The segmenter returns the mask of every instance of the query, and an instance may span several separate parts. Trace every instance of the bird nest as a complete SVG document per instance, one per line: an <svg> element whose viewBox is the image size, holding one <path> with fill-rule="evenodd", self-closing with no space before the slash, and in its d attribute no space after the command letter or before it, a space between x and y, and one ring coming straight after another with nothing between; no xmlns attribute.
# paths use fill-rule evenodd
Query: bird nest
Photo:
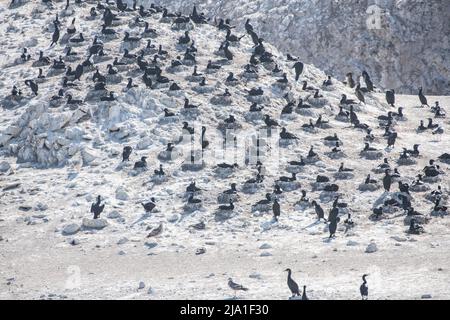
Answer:
<svg viewBox="0 0 450 320"><path fill-rule="evenodd" d="M381 187L377 184L375 183L370 183L368 184L364 183L359 185L358 190L363 191L361 192L365 192L367 191L372 192L377 190Z"/></svg>
<svg viewBox="0 0 450 320"><path fill-rule="evenodd" d="M162 124L166 124L179 122L179 117L175 115L175 116L166 117L162 117L159 119L159 123Z"/></svg>
<svg viewBox="0 0 450 320"><path fill-rule="evenodd" d="M312 184L311 182L312 190L313 191L322 191L328 183L329 182L313 182Z"/></svg>
<svg viewBox="0 0 450 320"><path fill-rule="evenodd" d="M404 225L410 225L412 219L416 220L417 223L422 224L427 224L430 220L430 218L422 215L414 215L410 216L406 216L403 221L404 223Z"/></svg>
<svg viewBox="0 0 450 320"><path fill-rule="evenodd" d="M296 119L296 114L290 113L283 113L280 115L280 119L287 121L291 121Z"/></svg>
<svg viewBox="0 0 450 320"><path fill-rule="evenodd" d="M345 153L343 151L339 151L337 152L330 152L324 153L331 159L340 159L345 158L347 157Z"/></svg>
<svg viewBox="0 0 450 320"><path fill-rule="evenodd" d="M244 117L245 117L246 121L254 122L258 121L262 121L264 117L263 113L260 111L256 111L254 112L247 112Z"/></svg>
<svg viewBox="0 0 450 320"><path fill-rule="evenodd" d="M442 179L438 176L431 177L425 176L421 179L425 182L428 183L436 183L440 181Z"/></svg>
<svg viewBox="0 0 450 320"><path fill-rule="evenodd" d="M190 213L195 211L203 209L202 208L202 203L191 203L187 202L183 207L184 211Z"/></svg>
<svg viewBox="0 0 450 320"><path fill-rule="evenodd" d="M291 165L287 165L286 167L286 171L290 173L299 173L304 171L304 167L306 166L299 166Z"/></svg>
<svg viewBox="0 0 450 320"><path fill-rule="evenodd" d="M296 181L277 181L277 183L281 188L284 191L288 192L296 190L300 188L301 188L301 186L300 182Z"/></svg>
<svg viewBox="0 0 450 320"><path fill-rule="evenodd" d="M337 121L343 122L347 122L346 123L350 121L349 117L347 116L338 115L333 118Z"/></svg>
<svg viewBox="0 0 450 320"><path fill-rule="evenodd" d="M298 211L303 211L312 207L312 206L309 201L299 201L294 205L294 209Z"/></svg>
<svg viewBox="0 0 450 320"><path fill-rule="evenodd" d="M235 168L226 168L218 167L216 168L215 169L215 173L218 177L223 179L228 178L233 175L234 171L235 173Z"/></svg>
<svg viewBox="0 0 450 320"><path fill-rule="evenodd" d="M339 145L342 146L344 145L342 141L340 140L323 140L324 145L325 145L329 147L334 147L336 144L336 142L339 142Z"/></svg>
<svg viewBox="0 0 450 320"><path fill-rule="evenodd" d="M312 110L309 108L296 108L295 111L298 115L299 114L303 116L310 117L316 117L316 113Z"/></svg>
<svg viewBox="0 0 450 320"><path fill-rule="evenodd" d="M253 194L257 192L260 188L261 187L261 183L246 183L248 182L244 183L242 190L243 192L249 194Z"/></svg>
<svg viewBox="0 0 450 320"><path fill-rule="evenodd" d="M221 193L220 195L219 193L217 200L219 204L227 204L231 202L229 201L233 201L233 203L239 201L239 195L237 194L231 194Z"/></svg>
<svg viewBox="0 0 450 320"><path fill-rule="evenodd" d="M107 74L106 77L107 83L118 84L122 82L123 78L120 74Z"/></svg>
<svg viewBox="0 0 450 320"><path fill-rule="evenodd" d="M296 139L281 139L280 137L279 142L280 147L287 147L293 145L294 145L298 142L297 141Z"/></svg>
<svg viewBox="0 0 450 320"><path fill-rule="evenodd" d="M160 184L164 183L168 181L168 179L167 175L159 175L157 174L152 176L151 181L155 184Z"/></svg>
<svg viewBox="0 0 450 320"><path fill-rule="evenodd" d="M182 169L182 171L199 171L205 168L205 164L203 160L201 163L183 163L181 167Z"/></svg>
<svg viewBox="0 0 450 320"><path fill-rule="evenodd" d="M337 172L334 174L334 178L338 180L350 180L354 178L354 174L351 172Z"/></svg>
<svg viewBox="0 0 450 320"><path fill-rule="evenodd" d="M305 163L308 164L313 164L319 161L320 161L320 160L319 156L315 155L317 156L310 157L306 157L304 160Z"/></svg>
<svg viewBox="0 0 450 320"><path fill-rule="evenodd" d="M425 192L430 190L430 187L427 185L423 184L421 185L414 185L410 187L410 191L417 192Z"/></svg>
<svg viewBox="0 0 450 320"><path fill-rule="evenodd" d="M322 191L319 196L320 201L323 203L328 203L334 200L338 194L337 192L329 191Z"/></svg>
<svg viewBox="0 0 450 320"><path fill-rule="evenodd" d="M418 164L416 163L418 162L414 159L409 157L407 158L400 158L397 160L397 164L400 166L406 166Z"/></svg>
<svg viewBox="0 0 450 320"><path fill-rule="evenodd" d="M211 98L210 102L215 105L217 105L228 106L232 104L232 100L231 96L227 96L219 95Z"/></svg>
<svg viewBox="0 0 450 320"><path fill-rule="evenodd" d="M215 87L211 86L202 86L198 85L193 88L194 91L201 94L210 93L214 91L215 89Z"/></svg>
<svg viewBox="0 0 450 320"><path fill-rule="evenodd" d="M269 98L267 96L261 95L257 95L255 96L251 95L247 95L246 98L249 101L253 103L261 104L265 104L269 103Z"/></svg>
<svg viewBox="0 0 450 320"><path fill-rule="evenodd" d="M371 160L376 160L380 159L383 155L384 154L380 151L361 151L360 154L360 156L366 159Z"/></svg>
<svg viewBox="0 0 450 320"><path fill-rule="evenodd" d="M252 212L258 211L259 212L267 212L271 210L272 208L271 202L267 204L258 204L252 205L252 209L251 207Z"/></svg>

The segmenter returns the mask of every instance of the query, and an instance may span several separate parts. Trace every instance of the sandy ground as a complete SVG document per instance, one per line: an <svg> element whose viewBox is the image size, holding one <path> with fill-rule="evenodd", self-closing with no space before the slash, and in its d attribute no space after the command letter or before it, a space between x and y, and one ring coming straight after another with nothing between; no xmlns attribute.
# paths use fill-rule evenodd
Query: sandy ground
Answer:
<svg viewBox="0 0 450 320"><path fill-rule="evenodd" d="M350 129L347 123L334 121L340 94L345 93L354 98L353 91L337 82L334 92L324 92L330 105L322 110L315 110L314 120L321 113L333 127L312 135L303 131L301 127L310 117L298 115L292 121L278 120L301 140L280 159L281 166L267 173L262 190L249 196L240 191L242 183L255 175L255 168L243 167L227 179L217 178L212 165L197 173L182 172L176 163L164 163L165 169L169 174L169 181L160 185L149 182L152 171L159 165L156 156L170 139L180 134L180 122L163 126L158 121L165 105L177 111L183 98L168 98L163 90L151 90L153 102L143 97L149 93L139 89L127 93L117 102L130 117L123 122L135 128L134 134L122 142L106 134L109 120L99 117L83 125L88 134L101 136L103 144L97 148L97 159L92 165L53 167L39 170L33 163L20 163L3 148L0 159L11 164L11 170L0 174L0 238L0 299L231 299L234 293L226 285L229 277L250 289L238 295L239 299L287 299L290 293L286 284L286 268L292 268L294 278L300 286L306 285L308 296L313 299L358 299L362 274L368 273L370 299L421 299L424 294L436 299L450 299L450 252L449 217L433 218L425 227L426 233L419 236L408 236L403 214L398 212L377 223L368 219L374 202L383 194L382 188L371 193L358 191L358 186L382 160L364 160L359 157L365 132ZM398 122L395 127L399 137L394 150L387 150L376 117L392 110L384 103L384 94L371 94L357 115L373 128L378 139L372 144L381 150L393 167L403 147L409 148L419 142L422 155L416 165L398 167L405 181L411 182L427 163L450 149L448 119L438 119L446 134L439 138L429 132L418 135L415 130L420 121L432 116L428 109L418 107L418 96L397 96L397 106L403 106L407 121ZM308 190L309 199L318 199L321 193L309 191L317 173L332 176L342 161L346 167L355 168L355 179L338 182L343 201L348 203L356 227L346 233L341 219L335 239L329 241L327 224L317 222L314 209L297 210L295 204L301 197L300 189ZM242 120L250 104L244 97L245 91L261 84L271 99L271 106L264 111L277 119L285 101L280 93L270 88L275 78L263 71L259 81L241 84L231 90L234 97L233 110L211 105L210 98L226 88L219 80L213 93L199 95L184 78L192 72L190 68L169 77L180 83L194 102L202 104L202 122L209 127L208 138L212 141L218 134L212 129L233 111L246 130L254 127ZM270 213L252 212L251 206L273 190L274 180L286 174L285 163L307 153L312 144L322 159L322 166L310 165L299 177L302 188L284 194L280 201L282 214L279 223L273 223ZM16 78L34 76L37 70L9 64L20 54L21 45L15 43L16 30L10 29L3 41L6 67L0 71L1 97L7 95ZM107 204L102 216L109 224L103 230L82 230L71 236L62 235L63 228L72 222L81 225L83 218L91 218L90 205L99 193ZM236 204L235 216L221 223L214 220L218 195L232 183L237 181L240 199ZM208 25L195 30L196 45L201 49L198 56L203 71L210 53L217 49L223 37ZM244 38L240 48L232 48L236 56L234 62L217 75L208 75L208 83L224 78L231 69L237 76L248 59L251 46L250 39ZM190 214L184 212L184 189L193 179L202 190L203 208ZM335 132L344 142L343 150L348 156L343 160L331 160L323 154L331 149L323 145L323 138ZM145 134L155 138L148 147L133 152L131 163L120 166L120 152L124 144L135 146ZM2 109L0 132L17 122L27 108ZM181 35L154 21L154 26L163 34L155 42L167 46ZM133 163L143 155L149 156L149 172L136 176L130 175ZM425 199L426 193L414 193L414 208L428 216L433 205ZM319 86L326 75L308 65L302 76L315 86ZM40 86L41 95L34 100L45 104L59 84L52 80ZM33 26L27 17L21 17L24 28L39 28L50 23L54 13L48 13ZM47 45L51 32L36 37L48 54L56 56L62 52L63 46L48 50ZM146 216L140 204L153 196L157 199L157 210ZM440 163L446 173L440 183L446 193L449 189L449 165ZM450 97L427 97L430 104L437 100L446 110L450 105ZM162 235L146 239L149 230L161 223L164 227ZM117 200L114 192L121 186L127 190L128 200ZM198 232L189 226L200 221L205 221L206 229ZM82 30L91 37L95 29L89 23L83 24ZM379 249L373 253L365 253L366 247L374 241ZM292 89L296 97L305 97L298 84ZM283 61L281 66L293 77L289 64ZM117 49L118 42L108 42L108 49ZM125 81L113 88L119 93L125 85ZM2 188L16 183L21 184L9 191ZM331 203L322 204L327 216ZM151 113L139 112L151 104ZM205 254L195 255L198 248L206 249ZM382 175L372 173L372 178L381 180ZM66 26L72 17L64 17L63 21ZM62 107L51 112L68 111ZM75 92L81 96L84 86ZM282 55L269 47L278 57ZM6 31L7 23L0 26ZM431 184L430 191L438 185ZM139 289L141 280L145 286Z"/></svg>

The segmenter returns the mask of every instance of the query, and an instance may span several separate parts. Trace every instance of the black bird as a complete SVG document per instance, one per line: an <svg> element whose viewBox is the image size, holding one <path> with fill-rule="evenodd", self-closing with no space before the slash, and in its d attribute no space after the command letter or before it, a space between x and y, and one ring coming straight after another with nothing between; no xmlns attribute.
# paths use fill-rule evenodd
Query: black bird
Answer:
<svg viewBox="0 0 450 320"><path fill-rule="evenodd" d="M390 174L388 169L386 170L385 171L385 176L383 178L383 185L386 192L389 192L392 182L392 178Z"/></svg>
<svg viewBox="0 0 450 320"><path fill-rule="evenodd" d="M32 91L35 95L36 97L38 94L38 85L32 80L26 80L25 82L25 86L26 84Z"/></svg>
<svg viewBox="0 0 450 320"><path fill-rule="evenodd" d="M418 94L420 102L421 102L421 106L423 107L424 105L429 107L428 102L427 104L427 99L423 93L423 89L421 86L419 89L419 94Z"/></svg>
<svg viewBox="0 0 450 320"><path fill-rule="evenodd" d="M324 211L320 205L314 200L310 203L314 206L316 214L317 214L318 220L322 219L326 219L324 217Z"/></svg>
<svg viewBox="0 0 450 320"><path fill-rule="evenodd" d="M309 299L306 294L306 285L303 286L302 300L309 300Z"/></svg>
<svg viewBox="0 0 450 320"><path fill-rule="evenodd" d="M152 197L149 202L143 203L141 203L141 204L146 212L147 213L151 212L156 206L155 199L155 198Z"/></svg>
<svg viewBox="0 0 450 320"><path fill-rule="evenodd" d="M358 84L355 90L355 94L360 102L365 103L365 98L363 92L362 92L359 84Z"/></svg>
<svg viewBox="0 0 450 320"><path fill-rule="evenodd" d="M143 156L140 161L135 162L134 167L134 169L142 168L146 168L147 167L147 163L146 161L147 157Z"/></svg>
<svg viewBox="0 0 450 320"><path fill-rule="evenodd" d="M363 282L360 287L360 293L363 301L368 299L368 287L366 279L366 277L369 275L365 274L362 276Z"/></svg>
<svg viewBox="0 0 450 320"><path fill-rule="evenodd" d="M386 91L386 100L389 105L393 107L395 107L395 92L393 88L392 90L390 90Z"/></svg>
<svg viewBox="0 0 450 320"><path fill-rule="evenodd" d="M295 80L298 81L300 76L302 73L304 68L304 64L302 62L298 61L291 67L295 69Z"/></svg>
<svg viewBox="0 0 450 320"><path fill-rule="evenodd" d="M92 203L90 212L95 214L93 218L96 219L100 217L100 215L104 209L105 205L106 204L100 205L101 201L101 196L99 195L98 194L96 203Z"/></svg>
<svg viewBox="0 0 450 320"><path fill-rule="evenodd" d="M55 29L52 36L52 41L50 45L50 47L57 43L59 39L60 35L60 31L58 25L59 24L54 23Z"/></svg>
<svg viewBox="0 0 450 320"><path fill-rule="evenodd" d="M122 157L122 162L129 161L129 156L131 155L132 151L133 150L131 146L126 146L123 148Z"/></svg>
<svg viewBox="0 0 450 320"><path fill-rule="evenodd" d="M230 200L229 205L221 205L219 206L219 210L226 211L230 211L234 210L234 206L233 201Z"/></svg>
<svg viewBox="0 0 450 320"><path fill-rule="evenodd" d="M278 199L275 199L273 205L272 210L273 208L273 216L276 222L277 220L278 222L278 218L280 215L280 205L277 200Z"/></svg>
<svg viewBox="0 0 450 320"><path fill-rule="evenodd" d="M292 297L299 296L300 296L300 293L298 285L292 278L291 276L292 272L289 268L284 271L288 272L287 280L287 284L292 294Z"/></svg>

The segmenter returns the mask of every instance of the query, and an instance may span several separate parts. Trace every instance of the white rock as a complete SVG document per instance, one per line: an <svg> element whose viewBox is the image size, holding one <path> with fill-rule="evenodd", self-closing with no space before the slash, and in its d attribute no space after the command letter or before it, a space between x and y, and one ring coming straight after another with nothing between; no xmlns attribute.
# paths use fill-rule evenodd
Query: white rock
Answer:
<svg viewBox="0 0 450 320"><path fill-rule="evenodd" d="M119 186L116 190L115 193L116 199L120 200L125 201L129 199L129 196L127 191L123 186Z"/></svg>

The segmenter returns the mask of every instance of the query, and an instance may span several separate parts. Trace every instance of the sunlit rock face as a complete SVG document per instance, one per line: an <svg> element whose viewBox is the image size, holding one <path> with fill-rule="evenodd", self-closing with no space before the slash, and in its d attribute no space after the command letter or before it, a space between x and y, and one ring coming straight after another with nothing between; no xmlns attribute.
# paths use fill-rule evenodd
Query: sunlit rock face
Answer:
<svg viewBox="0 0 450 320"><path fill-rule="evenodd" d="M190 12L194 4L210 18L230 17L237 26L237 31L242 32L245 19L250 18L252 24L260 35L284 51L301 57L304 62L314 65L343 80L346 73L351 72L358 76L365 69L379 88L393 88L399 93L417 93L417 88L423 86L428 94L450 94L450 6L448 0L297 0L293 1L281 0L254 0L250 1L228 0L140 0L146 6L153 2L184 13Z"/></svg>

